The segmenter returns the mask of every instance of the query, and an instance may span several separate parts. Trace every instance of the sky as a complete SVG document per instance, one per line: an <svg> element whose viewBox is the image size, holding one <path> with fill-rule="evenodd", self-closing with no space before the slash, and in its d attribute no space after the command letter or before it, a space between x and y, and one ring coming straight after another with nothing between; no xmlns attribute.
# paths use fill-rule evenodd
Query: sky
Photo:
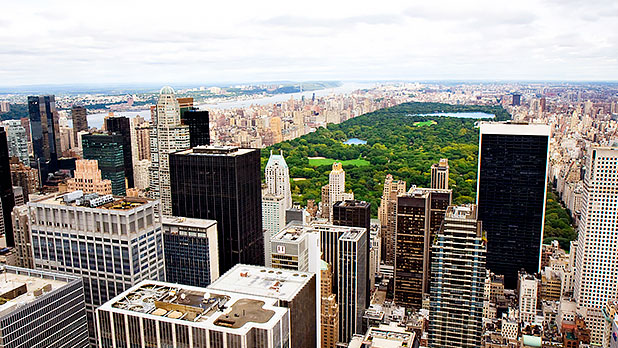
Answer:
<svg viewBox="0 0 618 348"><path fill-rule="evenodd" d="M88 0L20 1L0 0L0 86L55 84L186 84L209 85L225 83L288 80L295 81L330 80L618 80L618 0L470 0L392 1L388 0L234 1L181 1Z"/></svg>

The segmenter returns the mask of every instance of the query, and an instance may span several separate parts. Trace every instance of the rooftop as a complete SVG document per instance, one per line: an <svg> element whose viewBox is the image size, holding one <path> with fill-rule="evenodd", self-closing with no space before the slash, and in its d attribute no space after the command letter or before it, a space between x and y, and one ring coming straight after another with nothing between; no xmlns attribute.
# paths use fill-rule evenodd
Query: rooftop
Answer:
<svg viewBox="0 0 618 348"><path fill-rule="evenodd" d="M365 208L370 206L370 203L365 201L353 200L346 200L344 201L340 201L335 203L335 206L342 207L361 207Z"/></svg>
<svg viewBox="0 0 618 348"><path fill-rule="evenodd" d="M8 266L0 266L0 317L13 311L24 305L31 303L41 296L52 291L62 288L72 280L77 279L76 277L67 276L40 271Z"/></svg>
<svg viewBox="0 0 618 348"><path fill-rule="evenodd" d="M293 221L287 225L278 233L274 235L271 239L271 241L276 241L291 242L300 241L305 234L314 230L307 226L302 226L298 221Z"/></svg>
<svg viewBox="0 0 618 348"><path fill-rule="evenodd" d="M510 135L546 136L550 136L550 126L542 124L516 123L512 122L480 122L480 134L487 134Z"/></svg>
<svg viewBox="0 0 618 348"><path fill-rule="evenodd" d="M80 190L73 192L44 196L39 200L30 202L41 204L45 204L71 206L79 206L92 208L116 210L129 210L154 201L146 198L101 195L94 193L85 194Z"/></svg>
<svg viewBox="0 0 618 348"><path fill-rule="evenodd" d="M404 328L393 325L386 325L382 324L378 327L370 327L363 339L356 338L349 347L353 348L370 347L389 348L412 347L415 339L415 333L411 332L407 332Z"/></svg>
<svg viewBox="0 0 618 348"><path fill-rule="evenodd" d="M174 154L181 155L189 155L212 156L232 156L243 155L257 150L253 149L244 148L240 148L233 146L220 146L207 145L203 146L197 146L193 148L179 151Z"/></svg>
<svg viewBox="0 0 618 348"><path fill-rule="evenodd" d="M209 289L240 294L245 294L278 299L286 301L291 301L305 286L314 276L313 273L271 268L251 265L238 264L231 269L210 285Z"/></svg>
<svg viewBox="0 0 618 348"><path fill-rule="evenodd" d="M217 224L216 220L201 219L193 218L178 217L172 216L173 217L163 216L162 219L162 223L168 225L176 225L178 226L189 227L208 228L212 226Z"/></svg>

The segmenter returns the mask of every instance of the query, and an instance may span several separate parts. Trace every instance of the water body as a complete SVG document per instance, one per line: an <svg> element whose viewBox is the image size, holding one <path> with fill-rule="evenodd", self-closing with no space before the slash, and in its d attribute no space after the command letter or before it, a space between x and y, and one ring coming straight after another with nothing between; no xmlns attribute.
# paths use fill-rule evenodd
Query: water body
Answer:
<svg viewBox="0 0 618 348"><path fill-rule="evenodd" d="M368 88L372 88L376 84L368 83L347 82L338 87L319 90L275 95L261 98L206 104L200 104L196 106L201 110L216 109L229 109L247 107L253 105L264 105L287 101L292 97L297 100L301 99L302 97L311 98L314 93L316 97L321 97L333 94L342 94L349 93L355 90ZM92 128L102 128L104 118L108 115L108 111L103 113L88 114L88 125ZM117 116L125 116L131 118L139 115L145 119L150 121L150 109L137 111L113 112Z"/></svg>
<svg viewBox="0 0 618 348"><path fill-rule="evenodd" d="M482 119L486 119L495 118L496 115L483 112L447 112L445 113L440 113L418 114L408 114L408 116L433 116L452 117L461 118Z"/></svg>
<svg viewBox="0 0 618 348"><path fill-rule="evenodd" d="M355 138L351 138L342 144L351 145L360 145L367 144L367 141L361 139Z"/></svg>

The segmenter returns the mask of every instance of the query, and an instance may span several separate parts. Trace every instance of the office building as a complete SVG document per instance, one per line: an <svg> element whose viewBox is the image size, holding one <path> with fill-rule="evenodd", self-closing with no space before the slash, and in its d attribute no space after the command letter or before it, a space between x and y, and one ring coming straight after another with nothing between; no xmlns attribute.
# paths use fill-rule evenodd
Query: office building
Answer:
<svg viewBox="0 0 618 348"><path fill-rule="evenodd" d="M281 118L277 116L275 116L270 119L269 123L271 132L272 132L273 138L273 143L278 143L283 141L282 130Z"/></svg>
<svg viewBox="0 0 618 348"><path fill-rule="evenodd" d="M28 167L19 161L12 158L10 164L11 178L13 186L17 186L22 187L27 195L33 194L38 191L39 185L39 181L38 172L36 169Z"/></svg>
<svg viewBox="0 0 618 348"><path fill-rule="evenodd" d="M354 337L347 347L350 348L388 348L411 347L417 347L419 343L419 338L415 331L407 330L393 322L389 325L383 324L376 325L375 327L370 327L364 335Z"/></svg>
<svg viewBox="0 0 618 348"><path fill-rule="evenodd" d="M317 316L316 289L319 284L315 273L303 272L294 270L276 269L250 265L238 264L210 285L209 289L222 292L276 299L280 307L285 307L289 309L290 334L291 338L289 346L292 348L296 347L300 348L316 346L318 330L317 324Z"/></svg>
<svg viewBox="0 0 618 348"><path fill-rule="evenodd" d="M83 106L77 105L73 105L71 112L73 131L74 143L79 145L78 137L78 133L84 131L82 132L86 132L89 130L87 116L87 109Z"/></svg>
<svg viewBox="0 0 618 348"><path fill-rule="evenodd" d="M88 335L83 286L80 277L61 273L41 271L4 265L0 265L0 345L4 348L32 348L65 347L88 348Z"/></svg>
<svg viewBox="0 0 618 348"><path fill-rule="evenodd" d="M132 145L133 163L143 160L151 161L150 142L150 136L151 128L150 123L139 116L130 119Z"/></svg>
<svg viewBox="0 0 618 348"><path fill-rule="evenodd" d="M143 159L138 161L134 163L134 178L135 188L142 190L146 190L149 186L149 170L151 162L147 159Z"/></svg>
<svg viewBox="0 0 618 348"><path fill-rule="evenodd" d="M134 186L133 163L132 146L131 129L129 119L128 117L117 116L115 117L109 117L105 118L105 124L107 132L111 134L117 134L121 135L123 140L122 144L125 175L127 186L125 187L132 188L136 186Z"/></svg>
<svg viewBox="0 0 618 348"><path fill-rule="evenodd" d="M310 226L302 225L296 222L289 224L274 236L270 240L270 253L271 267L308 272L317 273L321 266L320 254L321 256L320 246L319 233Z"/></svg>
<svg viewBox="0 0 618 348"><path fill-rule="evenodd" d="M260 156L259 150L243 149L226 146L222 147L208 146L185 150L169 155L169 165L171 177L172 209L174 216L217 220L220 264L220 273L225 272L238 263L244 263L260 265L264 264L264 235L262 230Z"/></svg>
<svg viewBox="0 0 618 348"><path fill-rule="evenodd" d="M333 163L331 172L329 173L328 196L327 206L330 213L328 217L330 222L332 219L332 206L337 202L347 200L354 200L353 193L345 193L345 172L342 167L342 163L340 162Z"/></svg>
<svg viewBox="0 0 618 348"><path fill-rule="evenodd" d="M361 232L365 229L356 227L331 225L325 224L314 223L310 225L311 229L320 234L320 245L322 257L323 260L330 264L333 269L333 290L337 293L339 270L338 272L339 238L348 231L355 232Z"/></svg>
<svg viewBox="0 0 618 348"><path fill-rule="evenodd" d="M83 158L90 160L97 160L99 170L100 168L102 178L111 181L112 189L112 194L121 196L126 194L124 157L123 142L124 141L122 135L116 134L110 134L96 133L96 134L82 135Z"/></svg>
<svg viewBox="0 0 618 348"><path fill-rule="evenodd" d="M13 226L15 244L14 248L17 258L15 266L27 268L34 268L33 254L30 233L30 220L28 207L25 204L20 206L15 206L11 214Z"/></svg>
<svg viewBox="0 0 618 348"><path fill-rule="evenodd" d="M145 281L126 291L97 309L98 341L100 347L144 347L163 346L172 348L191 347L247 348L260 347L267 348L288 347L295 348L314 347L316 338L315 325L311 326L310 319L315 320L315 311L300 313L303 308L315 303L315 276L305 273L301 274L289 272L271 275L268 268L249 268L240 270L235 268L233 275L223 275L222 289L211 286L206 288L153 281ZM235 284L228 285L224 278L231 278L246 286L239 293ZM262 275L262 269L268 276Z"/></svg>
<svg viewBox="0 0 618 348"><path fill-rule="evenodd" d="M13 189L15 206L18 206L23 205L28 201L28 197L23 188L19 186L13 186L12 189Z"/></svg>
<svg viewBox="0 0 618 348"><path fill-rule="evenodd" d="M369 273L370 265L370 257L371 244L370 240L371 222L371 205L369 202L354 200L343 201L335 202L332 207L333 218L332 225L357 227L364 228L366 231L365 235L366 241L363 243L367 246L366 259L367 263L366 268L366 283L369 287L372 281L369 279L375 276ZM366 303L370 303L370 291L368 287L366 294Z"/></svg>
<svg viewBox="0 0 618 348"><path fill-rule="evenodd" d="M97 160L76 160L76 168L74 172L74 177L67 181L67 188L69 192L80 190L86 193L96 193L102 195L112 194L112 183L109 179L103 180L101 172L99 169Z"/></svg>
<svg viewBox="0 0 618 348"><path fill-rule="evenodd" d="M166 281L181 284L202 287L206 286L219 277L219 257L217 235L217 221L209 220L175 217L162 217L163 238L165 255Z"/></svg>
<svg viewBox="0 0 618 348"><path fill-rule="evenodd" d="M28 96L28 108L34 158L34 163L30 164L39 171L39 180L41 187L47 183L48 174L54 174L58 169L58 151L57 147L60 143L60 133L54 95L46 96Z"/></svg>
<svg viewBox="0 0 618 348"><path fill-rule="evenodd" d="M524 272L519 272L518 287L519 321L523 323L531 324L535 323L537 311L537 305L539 282L537 278L533 275L528 274Z"/></svg>
<svg viewBox="0 0 618 348"><path fill-rule="evenodd" d="M6 131L0 126L0 210L2 217L2 221L0 221L0 227L6 238L6 243L8 247L14 247L15 243L13 234L11 214L12 210L15 204L13 188L11 179L10 162Z"/></svg>
<svg viewBox="0 0 618 348"><path fill-rule="evenodd" d="M285 209L289 209L292 208L292 203L290 183L289 170L288 166L281 152L279 155L272 155L272 150L269 159L266 165L265 170L266 193L277 196L283 196L285 203Z"/></svg>
<svg viewBox="0 0 618 348"><path fill-rule="evenodd" d="M398 196L406 193L406 182L401 180L393 180L392 175L388 174L385 179L383 190L383 194L380 201L380 205L378 209L378 216L381 225L382 241L382 250L381 252L384 263L389 266L393 266L395 257L395 240L397 213L396 211L397 199Z"/></svg>
<svg viewBox="0 0 618 348"><path fill-rule="evenodd" d="M321 261L320 277L321 291L320 289L321 299L321 311L320 316L321 338L321 348L335 348L338 341L339 329L339 308L337 302L337 295L333 291L333 280L332 269L330 265L324 261Z"/></svg>
<svg viewBox="0 0 618 348"><path fill-rule="evenodd" d="M413 186L406 194L398 197L397 210L396 251L394 269L394 299L397 304L409 308L421 309L423 294L428 294L431 274L431 244L440 228L445 213L452 200L452 190L444 190L417 188Z"/></svg>
<svg viewBox="0 0 618 348"><path fill-rule="evenodd" d="M515 93L512 96L512 106L520 106L521 104L521 94Z"/></svg>
<svg viewBox="0 0 618 348"><path fill-rule="evenodd" d="M482 123L480 127L479 164L477 187L477 201L479 216L487 233L488 244L487 251L487 268L498 274L504 274L506 288L515 289L518 273L522 268L528 273L533 274L540 271L540 259L543 236L549 143L550 126L535 124L496 123Z"/></svg>
<svg viewBox="0 0 618 348"><path fill-rule="evenodd" d="M339 320L339 340L343 342L347 342L351 339L353 334L360 334L362 330L362 317L367 306L366 298L368 289L367 278L367 232L364 228L359 231L346 231L338 240L338 270L337 280L338 284L337 289L340 319Z"/></svg>
<svg viewBox="0 0 618 348"><path fill-rule="evenodd" d="M443 227L439 231L433 247L433 258L431 266L432 273L429 327L429 347L440 348L444 347L475 348L480 347L483 330L483 311L484 285L486 273L485 264L486 245L483 239L482 223L478 220L477 207L473 205L450 206L445 214Z"/></svg>
<svg viewBox="0 0 618 348"><path fill-rule="evenodd" d="M279 196L273 195L264 191L262 198L262 228L264 232L264 237L265 265L270 267L270 252L271 248L270 243L271 238L284 228L286 224L286 220L285 197L280 195Z"/></svg>
<svg viewBox="0 0 618 348"><path fill-rule="evenodd" d="M79 275L83 278L85 299L91 339L95 337L93 320L94 310L100 305L130 287L145 279L165 279L165 273L161 224L156 217L159 213L159 201L136 198L123 198L93 194L84 195L80 190L63 195L57 194L44 197L37 201L28 203L31 218L30 227L35 268Z"/></svg>
<svg viewBox="0 0 618 348"><path fill-rule="evenodd" d="M205 146L211 145L210 144L209 112L205 110L199 110L192 108L192 109L181 112L181 123L189 127L190 143L190 147Z"/></svg>
<svg viewBox="0 0 618 348"><path fill-rule="evenodd" d="M605 321L603 309L610 300L616 300L618 296L618 269L618 227L618 180L618 148L594 147L588 152L584 180L584 200L582 208L581 220L578 225L578 238L576 256L574 295L580 313L585 319L587 327L591 330L591 345L607 346L603 332Z"/></svg>
<svg viewBox="0 0 618 348"><path fill-rule="evenodd" d="M28 143L25 129L22 125L21 120L7 120L2 122L2 126L3 126L7 134L7 140L9 152L9 156L18 158L20 162L27 166L30 166L30 162L29 153Z"/></svg>
<svg viewBox="0 0 618 348"><path fill-rule="evenodd" d="M160 199L162 207L162 214L167 216L179 214L172 214L172 196L170 182L170 154L190 147L189 127L181 124L180 113L180 107L174 91L171 87L163 87L160 92L159 99L156 106L152 110L151 121L153 125L150 134L150 144L151 158L149 194L154 199ZM203 218L199 216L187 216L190 217Z"/></svg>
<svg viewBox="0 0 618 348"><path fill-rule="evenodd" d="M447 158L442 158L439 162L431 166L431 184L430 188L437 189L448 189L449 181L449 166Z"/></svg>

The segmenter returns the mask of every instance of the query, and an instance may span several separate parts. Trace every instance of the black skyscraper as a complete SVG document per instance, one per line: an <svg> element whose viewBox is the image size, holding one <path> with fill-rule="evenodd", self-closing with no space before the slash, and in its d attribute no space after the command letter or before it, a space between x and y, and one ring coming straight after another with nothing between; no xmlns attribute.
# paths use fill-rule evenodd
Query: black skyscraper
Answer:
<svg viewBox="0 0 618 348"><path fill-rule="evenodd" d="M260 265L264 264L261 199L260 152L254 149L240 149L233 147L210 147L198 147L170 154L170 178L172 197L172 211L175 216L216 220L218 224L219 264L221 275L238 263Z"/></svg>
<svg viewBox="0 0 618 348"><path fill-rule="evenodd" d="M487 268L496 274L504 275L506 288L514 288L517 283L518 270L523 269L529 273L539 272L541 246L543 235L549 138L549 127L544 125L534 125L501 123L499 124L482 124L480 128L481 135L480 142L477 202L479 211L479 218L482 222L487 238Z"/></svg>
<svg viewBox="0 0 618 348"><path fill-rule="evenodd" d="M209 124L209 112L204 110L202 111L195 109L191 109L193 110L188 110L182 113L181 117L183 125L189 125L190 141L190 145L193 149L193 147L201 146L210 145Z"/></svg>
<svg viewBox="0 0 618 348"><path fill-rule="evenodd" d="M10 169L7 135L4 128L0 127L0 199L3 217L6 240L7 246L11 247L15 246L12 223L11 213L15 204Z"/></svg>
<svg viewBox="0 0 618 348"><path fill-rule="evenodd" d="M370 277L369 270L370 257L369 259L371 245L370 241L371 215L371 205L369 202L354 200L347 200L345 201L336 202L333 206L333 224L341 226L361 227L366 229L365 238L365 242L367 251L366 264L367 262L366 283L368 287L370 284ZM366 289L366 303L370 304L370 289Z"/></svg>
<svg viewBox="0 0 618 348"><path fill-rule="evenodd" d="M34 153L34 161L31 165L39 170L40 181L41 187L46 183L48 174L58 171L58 157L56 144L60 144L58 117L55 105L55 95L47 96L28 96L28 106L30 121L30 125L32 136L32 142Z"/></svg>
<svg viewBox="0 0 618 348"><path fill-rule="evenodd" d="M109 117L105 119L107 131L111 133L116 133L122 135L123 139L124 167L125 176L127 180L127 187L130 188L134 187L134 182L132 156L130 126L129 118L125 117Z"/></svg>
<svg viewBox="0 0 618 348"><path fill-rule="evenodd" d="M123 144L123 137L119 134L87 134L82 136L83 159L97 160L99 168L103 179L110 179L112 186L112 194L123 196L126 194L125 177L125 172Z"/></svg>

